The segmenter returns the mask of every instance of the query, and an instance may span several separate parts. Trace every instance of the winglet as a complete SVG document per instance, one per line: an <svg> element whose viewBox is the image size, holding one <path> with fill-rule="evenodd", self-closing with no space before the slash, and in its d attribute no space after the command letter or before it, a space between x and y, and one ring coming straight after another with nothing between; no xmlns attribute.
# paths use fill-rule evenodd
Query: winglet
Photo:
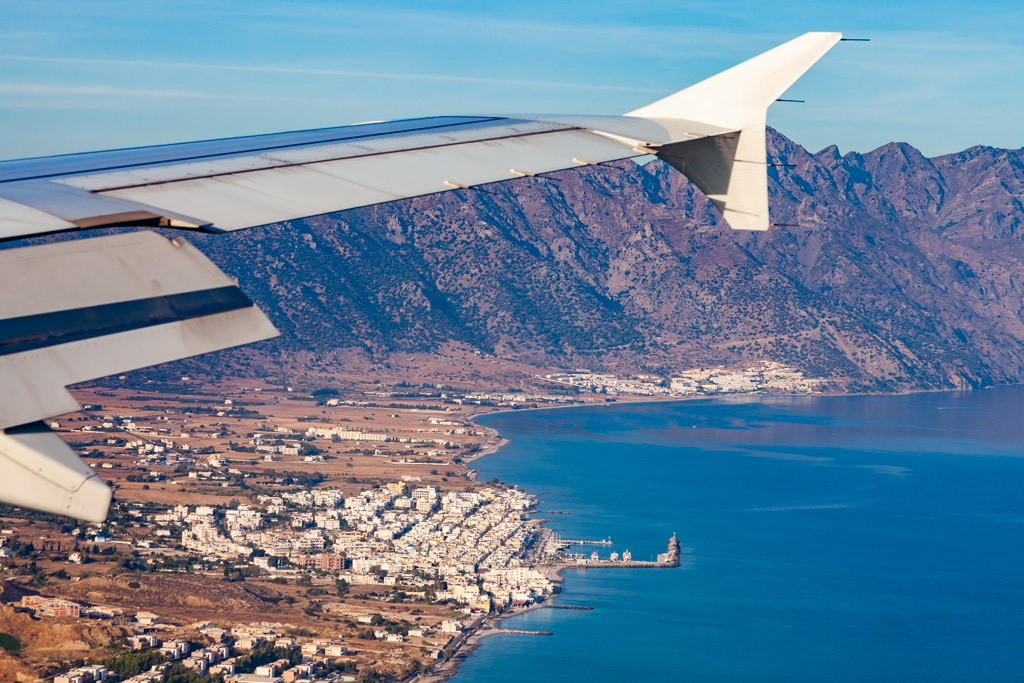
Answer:
<svg viewBox="0 0 1024 683"><path fill-rule="evenodd" d="M842 33L807 33L788 42L685 89L627 114L646 119L695 121L727 128L735 132L729 134L663 145L657 154L689 177L712 201L732 228L747 230L765 230L769 227L765 133L767 108L842 38Z"/></svg>
<svg viewBox="0 0 1024 683"><path fill-rule="evenodd" d="M631 112L626 115L647 118L685 119L704 122L740 130L753 125L764 124L767 107L790 88L801 76L842 38L842 33L811 32L807 33L685 89Z"/></svg>

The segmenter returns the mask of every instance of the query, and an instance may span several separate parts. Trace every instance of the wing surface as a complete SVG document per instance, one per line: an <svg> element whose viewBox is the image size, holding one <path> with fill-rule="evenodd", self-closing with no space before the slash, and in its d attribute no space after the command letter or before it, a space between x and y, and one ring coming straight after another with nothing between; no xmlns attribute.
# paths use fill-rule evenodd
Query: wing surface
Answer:
<svg viewBox="0 0 1024 683"><path fill-rule="evenodd" d="M689 176L710 197L732 228L762 230L769 226L764 131L767 107L842 37L838 33L809 33L696 85L623 116L458 116L436 117L83 154L0 162L0 239L57 231L125 224L146 224L228 231L532 175L655 153Z"/></svg>
<svg viewBox="0 0 1024 683"><path fill-rule="evenodd" d="M5 476L0 479L0 500L24 502L24 495L34 496L37 508L92 519L103 519L111 493L99 481L86 485L92 473L57 436L28 425L81 408L65 387L76 383L276 336L277 330L236 285L196 249L180 238L170 240L148 231L0 251L0 397L0 462Z"/></svg>
<svg viewBox="0 0 1024 683"><path fill-rule="evenodd" d="M572 118L440 117L135 149L15 161L0 163L0 238L18 237L26 234L134 223L228 231L526 176L645 154L637 145L671 141L673 134L657 122L621 117L592 117L583 121L619 137L598 134ZM693 122L685 127L695 136L726 132L725 128ZM39 212L18 217L2 215L13 210Z"/></svg>

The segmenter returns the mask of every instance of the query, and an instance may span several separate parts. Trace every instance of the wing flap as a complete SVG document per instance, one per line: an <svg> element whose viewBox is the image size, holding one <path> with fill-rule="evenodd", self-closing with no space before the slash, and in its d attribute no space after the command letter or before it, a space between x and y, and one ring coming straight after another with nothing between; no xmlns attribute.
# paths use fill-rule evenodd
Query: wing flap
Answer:
<svg viewBox="0 0 1024 683"><path fill-rule="evenodd" d="M0 480L0 501L99 523L105 519L112 496L111 490L72 450L59 436L40 423L0 431L0 458L4 475Z"/></svg>
<svg viewBox="0 0 1024 683"><path fill-rule="evenodd" d="M196 228L207 225L205 221L114 197L94 193L62 183L45 180L31 180L13 183L0 183L0 197L25 206L44 206L46 212L60 221L48 221L36 228L36 232L51 232L55 230L117 225L122 224L188 228ZM62 223L71 225L66 228Z"/></svg>
<svg viewBox="0 0 1024 683"><path fill-rule="evenodd" d="M77 410L79 405L69 403L65 386L278 336L276 329L254 305L242 309L89 338L21 352L0 357L0 384L6 390L0 400L0 425L17 425Z"/></svg>
<svg viewBox="0 0 1024 683"><path fill-rule="evenodd" d="M75 383L276 336L277 330L240 290L203 255L182 239L168 240L150 231L0 251L0 380L0 429L20 425L78 409L64 387Z"/></svg>
<svg viewBox="0 0 1024 683"><path fill-rule="evenodd" d="M32 205L0 197L0 240L16 238L31 235L75 229L76 225L57 216L39 209Z"/></svg>

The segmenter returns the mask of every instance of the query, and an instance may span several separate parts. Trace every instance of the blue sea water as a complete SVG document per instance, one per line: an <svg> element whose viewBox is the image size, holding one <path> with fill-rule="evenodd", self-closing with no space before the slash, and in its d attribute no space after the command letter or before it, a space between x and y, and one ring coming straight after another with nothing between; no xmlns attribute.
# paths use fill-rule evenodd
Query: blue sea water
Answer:
<svg viewBox="0 0 1024 683"><path fill-rule="evenodd" d="M757 397L498 414L480 420L512 440L500 452L477 461L481 481L494 477L542 495L539 509L570 512L545 516L564 538L612 538L616 545L599 551L630 549L637 560L663 551L668 537L676 531L684 550L680 569L605 569L567 572L561 603L592 606L594 611L535 610L502 622L506 628L554 631L553 637L502 635L485 638L454 679L457 683L519 681L631 680L757 681L1024 680L1024 387L1008 387L984 391L853 397Z"/></svg>

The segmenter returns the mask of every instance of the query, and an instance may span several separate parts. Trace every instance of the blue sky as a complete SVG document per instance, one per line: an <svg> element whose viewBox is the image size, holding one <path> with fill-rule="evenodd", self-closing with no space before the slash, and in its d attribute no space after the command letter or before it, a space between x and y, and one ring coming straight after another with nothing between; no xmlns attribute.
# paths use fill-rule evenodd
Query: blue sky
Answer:
<svg viewBox="0 0 1024 683"><path fill-rule="evenodd" d="M893 140L910 142L932 157L978 144L1024 147L1024 4L935 0L832 2L699 1L431 2L204 1L0 0L0 158L14 158L428 115L527 112L618 114L641 106L809 30L843 31L849 37L871 37L871 43L841 43L795 86L787 96L807 100L807 104L775 104L768 122L813 151L834 143L843 151L867 151Z"/></svg>

